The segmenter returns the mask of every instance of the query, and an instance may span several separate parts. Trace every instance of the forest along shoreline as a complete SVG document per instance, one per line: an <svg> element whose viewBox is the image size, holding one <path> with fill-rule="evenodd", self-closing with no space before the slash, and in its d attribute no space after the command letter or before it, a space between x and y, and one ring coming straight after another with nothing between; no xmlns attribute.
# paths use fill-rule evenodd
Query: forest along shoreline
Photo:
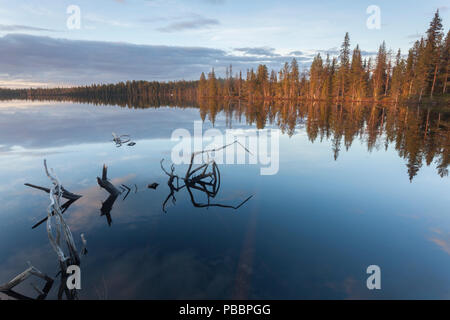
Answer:
<svg viewBox="0 0 450 320"><path fill-rule="evenodd" d="M255 69L247 69L244 76L242 70L234 74L232 65L225 67L225 78L217 78L214 68L206 75L202 72L199 80L191 81L187 80L163 82L142 80L121 82L114 84L96 84L85 86L58 88L0 89L0 99L9 99L94 101L98 100L105 101L118 99L150 101L161 99L179 99L192 100L205 98L238 99L252 101L256 99L273 100L297 100L347 102L408 103L426 103L450 106L449 82L450 48L450 29L445 36L441 18L438 9L430 23L425 36L415 42L406 55L399 50L395 53L386 47L385 41L380 45L377 54L373 55L360 49L357 44L351 52L350 35L346 33L338 55L331 57L329 53L323 58L319 52L313 59L310 67L301 71L295 56L290 63L286 62L279 72L273 70L269 71L267 65L261 64Z"/></svg>

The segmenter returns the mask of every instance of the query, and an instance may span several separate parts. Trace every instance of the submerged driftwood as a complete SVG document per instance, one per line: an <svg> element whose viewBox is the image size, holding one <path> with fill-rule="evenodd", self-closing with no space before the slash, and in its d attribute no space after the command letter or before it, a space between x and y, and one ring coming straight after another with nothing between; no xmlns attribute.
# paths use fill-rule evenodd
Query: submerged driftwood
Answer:
<svg viewBox="0 0 450 320"><path fill-rule="evenodd" d="M2 293L11 299L24 300L30 300L34 299L38 300L42 300L46 298L53 285L54 281L53 279L40 271L36 268L30 264L29 268L28 268L8 282L0 286L0 293ZM16 286L28 279L31 276L35 276L42 279L46 281L44 288L40 289L32 283L30 284L37 293L39 294L37 298L32 298L21 294L13 290Z"/></svg>
<svg viewBox="0 0 450 320"><path fill-rule="evenodd" d="M50 196L50 204L47 210L48 214L47 225L47 230L49 241L57 255L59 261L61 282L58 292L58 299L62 299L64 293L69 300L77 299L77 289L68 289L66 284L68 279L67 268L70 266L75 265L80 266L81 262L80 257L76 248L71 231L62 216L62 211L60 202L63 194L61 184L53 170L48 170L46 160L44 160L44 165L46 173L53 185L49 192ZM88 252L85 246L87 242L82 233L81 237L83 245L82 255ZM64 253L63 244L64 243L68 253ZM63 238L63 242L62 244L61 238Z"/></svg>
<svg viewBox="0 0 450 320"><path fill-rule="evenodd" d="M70 265L80 265L80 260L71 231L62 216L62 211L60 202L63 194L61 184L53 170L48 170L46 160L44 160L44 165L46 173L53 185L49 192L50 196L50 204L47 209L48 214L47 225L47 231L50 243L57 255L58 259L64 270ZM62 248L61 237L62 235L68 250L68 254L67 255ZM54 228L55 234L52 233Z"/></svg>
<svg viewBox="0 0 450 320"><path fill-rule="evenodd" d="M65 213L70 206L75 202L83 196L76 194L75 194L67 190L62 186L61 185L61 190L62 192L61 197L67 199L68 201L61 205L61 214ZM26 183L23 185L33 188L49 193L51 192L51 189L44 187L43 187L28 183ZM42 219L34 225L33 224L32 229L33 229L37 227L43 223L47 221L48 217L47 215L46 217Z"/></svg>
<svg viewBox="0 0 450 320"><path fill-rule="evenodd" d="M82 196L70 192L65 189L52 169L48 169L46 160L44 158L44 166L45 172L52 184L51 188L42 187L27 183L25 185L45 192L49 194L50 203L47 209L47 217L43 219L32 227L35 228L46 221L47 233L51 245L57 256L60 270L61 280L57 298L62 299L64 292L68 300L77 299L77 291L68 289L66 284L68 276L67 273L67 267L74 265L80 265L80 257L77 251L70 228L69 228L62 215L73 203ZM6 284L0 286L0 291L7 296L17 299L31 299L11 290L23 281L25 281L31 274L46 280L46 284L42 290L31 284L35 290L39 293L38 299L45 299L53 284L54 280L30 265L30 267ZM81 238L83 246L81 253L83 255L87 253L87 241L82 233ZM62 198L69 200L63 204L60 203Z"/></svg>
<svg viewBox="0 0 450 320"><path fill-rule="evenodd" d="M127 144L127 146L132 146L136 145L136 143L132 141L130 136L126 134L122 135L118 135L113 132L112 134L113 138L113 140L112 140L116 145L116 147L120 147L124 144Z"/></svg>
<svg viewBox="0 0 450 320"><path fill-rule="evenodd" d="M117 198L122 192L108 180L107 173L107 167L104 163L102 173L102 177L97 177L97 181L100 187L106 190L109 194L109 196L103 204L100 210L101 212L101 216L106 216L108 225L111 226L112 222L111 211L115 202ZM126 198L127 194L124 199Z"/></svg>
<svg viewBox="0 0 450 320"><path fill-rule="evenodd" d="M176 175L174 174L175 168L175 167L172 163L171 168L171 172L170 173L164 168L163 163L164 159L163 158L160 162L161 169L162 169L164 173L169 176L169 179L167 183L169 187L170 191L169 195L166 198L162 205L162 210L167 213L166 206L167 203L171 198L174 205L176 201L175 195L175 191L176 193L185 187L185 185L184 185L180 187L179 184L179 180L180 178ZM177 186L173 185L175 180L176 180L176 182Z"/></svg>
<svg viewBox="0 0 450 320"><path fill-rule="evenodd" d="M61 190L62 192L61 197L70 200L77 200L83 196L72 193L68 191L62 186L61 185ZM50 189L48 188L43 187L28 183L26 183L23 185L30 187L40 190L41 190L47 193L50 193Z"/></svg>
<svg viewBox="0 0 450 320"><path fill-rule="evenodd" d="M253 195L247 198L239 204L235 206L218 203L211 203L210 199L216 197L220 189L220 184L221 180L220 171L218 166L214 159L210 159L210 153L219 151L235 144L240 145L246 152L250 153L250 151L237 141L231 143L218 148L200 151L192 153L189 166L183 179L174 174L175 168L173 164L171 165L169 173L164 167L163 164L164 159L160 161L161 168L165 174L169 176L168 184L170 191L162 206L163 211L167 213L166 208L167 203L171 198L174 205L176 201L175 193L186 187L189 194L191 202L194 207L204 208L207 207L218 207L236 209L240 208L244 204L251 199ZM196 201L192 190L197 190L207 196L207 203L200 203ZM207 154L207 161L195 168L194 167L195 156ZM180 186L179 184L179 180L183 180L184 184ZM176 187L174 184L176 179Z"/></svg>
<svg viewBox="0 0 450 320"><path fill-rule="evenodd" d="M121 191L118 189L108 180L107 175L107 166L105 165L103 165L102 175L101 179L100 177L97 177L97 181L100 187L101 187L107 191L112 195L117 196L121 194Z"/></svg>

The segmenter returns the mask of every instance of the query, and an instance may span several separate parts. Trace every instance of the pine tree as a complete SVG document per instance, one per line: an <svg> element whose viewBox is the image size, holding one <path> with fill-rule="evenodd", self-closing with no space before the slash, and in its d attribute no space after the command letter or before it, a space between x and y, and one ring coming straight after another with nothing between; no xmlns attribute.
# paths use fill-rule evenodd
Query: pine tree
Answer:
<svg viewBox="0 0 450 320"><path fill-rule="evenodd" d="M421 100L427 85L428 75L428 57L426 53L425 40L422 38L421 40L416 42L415 47L416 54L415 75L414 83L416 96L417 94L420 102Z"/></svg>
<svg viewBox="0 0 450 320"><path fill-rule="evenodd" d="M430 93L430 97L433 97L439 66L441 53L441 44L443 36L443 31L442 20L439 15L439 10L437 10L428 30L427 29L427 34L425 54L428 61L427 70L427 76L428 86L432 85L431 86Z"/></svg>
<svg viewBox="0 0 450 320"><path fill-rule="evenodd" d="M380 95L385 92L385 85L387 69L387 55L385 41L379 48L378 53L376 59L376 64L374 69L372 78L373 92L373 99L378 100Z"/></svg>
<svg viewBox="0 0 450 320"><path fill-rule="evenodd" d="M350 42L349 33L347 32L344 37L344 41L341 46L340 55L339 57L340 61L340 65L338 73L338 77L339 81L338 86L338 93L344 100L346 93L348 83L350 64Z"/></svg>
<svg viewBox="0 0 450 320"><path fill-rule="evenodd" d="M361 100L363 97L365 92L364 69L363 65L362 60L361 52L358 44L353 51L350 72L350 93L352 100Z"/></svg>
<svg viewBox="0 0 450 320"><path fill-rule="evenodd" d="M215 75L214 68L212 68L212 70L208 75L208 96L211 97L217 97L218 93L218 89L216 76Z"/></svg>
<svg viewBox="0 0 450 320"><path fill-rule="evenodd" d="M413 85L415 77L416 52L414 48L411 48L408 53L408 56L406 62L405 78L405 82L403 92L403 96L408 98L411 96L412 92Z"/></svg>
<svg viewBox="0 0 450 320"><path fill-rule="evenodd" d="M332 73L334 73L334 65L332 69L332 67L329 54L327 54L323 71L323 82L322 89L320 94L320 98L323 99L327 99L331 97L332 93Z"/></svg>
<svg viewBox="0 0 450 320"><path fill-rule="evenodd" d="M203 97L206 96L207 86L207 81L204 73L202 72L201 74L199 83L198 88L198 93L199 97Z"/></svg>
<svg viewBox="0 0 450 320"><path fill-rule="evenodd" d="M403 86L405 79L405 68L406 70L404 58L402 60L401 54L401 50L399 49L397 53L396 58L395 65L393 69L392 76L391 94L395 100L397 102L401 94Z"/></svg>
<svg viewBox="0 0 450 320"><path fill-rule="evenodd" d="M269 93L271 97L274 97L276 94L278 82L277 79L277 75L275 71L273 70L272 70L270 75L270 79L269 82L270 88Z"/></svg>
<svg viewBox="0 0 450 320"><path fill-rule="evenodd" d="M299 67L296 59L294 57L291 62L290 69L290 77L289 75L290 88L289 97L292 98L297 98L298 96L299 82Z"/></svg>
<svg viewBox="0 0 450 320"><path fill-rule="evenodd" d="M268 74L268 70L266 66L267 65L259 65L257 70L256 79L256 90L260 96L265 97L269 96L268 89L269 91Z"/></svg>
<svg viewBox="0 0 450 320"><path fill-rule="evenodd" d="M310 71L309 97L312 99L316 99L320 98L320 94L321 90L323 73L323 62L319 52L311 64Z"/></svg>
<svg viewBox="0 0 450 320"><path fill-rule="evenodd" d="M282 82L282 88L283 92L282 95L284 97L288 97L290 92L290 68L288 63L286 62L284 65L282 72L282 80L280 79Z"/></svg>
<svg viewBox="0 0 450 320"><path fill-rule="evenodd" d="M231 63L229 67L226 67L226 76L224 84L224 96L229 96L229 97L233 96L234 92L234 87L232 66Z"/></svg>
<svg viewBox="0 0 450 320"><path fill-rule="evenodd" d="M392 65L391 61L392 51L390 50L387 54L387 59L386 57L387 62L387 66L386 73L385 81L384 86L385 84L384 93L385 98L388 94L389 87L390 83L391 73Z"/></svg>
<svg viewBox="0 0 450 320"><path fill-rule="evenodd" d="M441 59L441 72L442 92L444 94L447 92L449 76L450 62L450 29L447 33L445 40L442 46Z"/></svg>

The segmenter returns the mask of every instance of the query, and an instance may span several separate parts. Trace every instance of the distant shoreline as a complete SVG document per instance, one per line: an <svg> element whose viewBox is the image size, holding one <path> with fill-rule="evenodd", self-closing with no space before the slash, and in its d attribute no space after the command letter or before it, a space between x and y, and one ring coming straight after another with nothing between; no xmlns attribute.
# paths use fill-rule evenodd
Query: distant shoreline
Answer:
<svg viewBox="0 0 450 320"><path fill-rule="evenodd" d="M204 97L191 97L187 98L175 96L177 97L168 96L164 97L159 96L147 97L141 102L148 103L157 100L161 102L166 101L173 101L175 100L187 102L195 100L197 101L204 100L231 101L241 101L247 103L262 103L269 102L273 103L282 102L324 103L343 104L367 104L390 105L420 105L450 108L450 93L443 96L438 96L433 98L425 97L421 99L400 99L396 101L388 97L380 100L368 99L359 100L330 98L326 99L313 99L305 97L288 98L278 97L254 97L250 99L246 97L226 96ZM115 96L111 99L103 99L83 97L62 94L50 95L26 96L17 96L1 94L2 89L0 89L0 101L10 101L14 100L29 101L57 101L78 102L95 103L108 105L109 104L115 104L114 101L133 101L140 100L143 96Z"/></svg>

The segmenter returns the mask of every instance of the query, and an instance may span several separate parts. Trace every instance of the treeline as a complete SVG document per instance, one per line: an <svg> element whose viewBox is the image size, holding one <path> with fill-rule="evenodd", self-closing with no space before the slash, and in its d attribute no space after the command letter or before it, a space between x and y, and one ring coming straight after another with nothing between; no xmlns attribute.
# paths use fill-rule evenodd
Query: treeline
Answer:
<svg viewBox="0 0 450 320"><path fill-rule="evenodd" d="M385 42L381 45L375 58L364 58L361 50L357 44L351 53L349 33L347 33L341 47L339 56L331 58L328 54L324 59L319 53L314 59L309 70L301 72L295 57L290 64L286 63L280 71L269 71L266 65L259 65L256 71L252 69L246 71L245 78L241 72L233 76L232 65L227 69L225 79L217 79L213 68L207 77L202 73L199 81L198 93L200 97L235 97L251 99L256 98L270 98L293 99L302 98L316 100L324 99L362 101L373 101L388 100L395 101L408 99L421 100L424 96L431 97L448 93L448 87L450 52L450 31L444 36L442 21L437 11L427 31L426 37L416 41L405 58L400 50L395 54L386 48Z"/></svg>
<svg viewBox="0 0 450 320"><path fill-rule="evenodd" d="M256 71L250 68L244 76L242 71L234 75L232 66L227 67L225 78L217 78L214 69L206 76L202 73L199 81L176 81L168 82L130 81L113 84L98 84L67 88L0 89L0 99L69 99L82 102L99 101L112 104L118 103L130 105L139 105L160 99L192 100L199 98L237 98L250 100L255 99L297 99L347 101L398 101L432 99L436 96L444 96L443 101L448 103L450 51L450 30L444 38L442 20L437 11L427 31L426 36L415 42L405 57L400 50L394 54L384 43L380 46L376 57L363 58L363 53L358 45L351 51L349 34L346 34L338 58L327 55L324 59L319 53L315 56L309 69L301 71L296 59L284 64L283 68L277 72L273 70L269 71L266 65L259 65Z"/></svg>
<svg viewBox="0 0 450 320"><path fill-rule="evenodd" d="M170 99L174 100L179 99L192 100L197 98L197 93L198 81L179 81L163 82L151 81L127 81L114 84L96 84L88 86L84 86L65 88L41 88L19 89L0 89L0 97L4 99L40 99L67 100L79 102L98 102L102 104L128 104L134 106L154 101L155 103L161 99L165 100Z"/></svg>

